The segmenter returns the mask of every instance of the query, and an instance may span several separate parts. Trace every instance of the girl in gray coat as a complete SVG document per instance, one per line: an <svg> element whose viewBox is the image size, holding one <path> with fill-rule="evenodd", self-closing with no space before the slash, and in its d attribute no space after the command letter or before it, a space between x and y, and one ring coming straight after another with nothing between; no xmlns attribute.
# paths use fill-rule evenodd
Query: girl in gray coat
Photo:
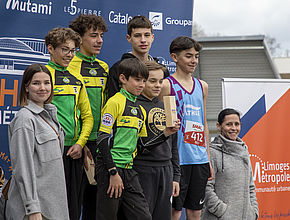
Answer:
<svg viewBox="0 0 290 220"><path fill-rule="evenodd" d="M220 132L220 135L216 137L210 146L210 152L214 174L214 179L208 182L206 187L205 208L202 217L205 220L213 220L217 219L226 220L254 220L258 218L259 213L257 200L255 192L252 169L247 146L245 144L238 136L241 128L240 115L235 109L225 109L220 112L218 118L217 127Z"/></svg>
<svg viewBox="0 0 290 220"><path fill-rule="evenodd" d="M13 171L10 188L9 187L6 214L7 220L69 220L67 204L67 200L64 171L62 157L64 138L64 134L63 130L58 122L56 114L57 112L55 105L49 104L52 99L52 81L50 73L44 65L36 64L31 64L25 71L23 75L20 93L20 106L22 107L10 124L8 132L9 136L9 143L11 159Z"/></svg>

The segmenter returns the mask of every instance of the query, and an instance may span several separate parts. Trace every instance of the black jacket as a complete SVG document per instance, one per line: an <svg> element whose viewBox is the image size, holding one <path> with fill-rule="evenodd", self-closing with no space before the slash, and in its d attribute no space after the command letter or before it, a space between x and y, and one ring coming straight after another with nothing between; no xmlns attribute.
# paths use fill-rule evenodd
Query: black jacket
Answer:
<svg viewBox="0 0 290 220"><path fill-rule="evenodd" d="M108 99L113 96L118 92L120 91L121 85L120 87L119 76L118 67L121 61L128 58L136 58L136 59L138 58L131 53L126 53L122 55L121 60L120 60L113 65L109 70L109 75L107 83L108 92L108 96L107 99ZM149 56L150 61L151 60L156 60L154 61L158 62L158 59L157 58L153 58L150 54ZM166 74L165 72L165 79L168 75L169 77L169 70Z"/></svg>
<svg viewBox="0 0 290 220"><path fill-rule="evenodd" d="M163 133L163 129L165 128L165 118L164 107L163 103L156 96L152 101L148 99L141 94L137 99L137 103L141 105L146 111L147 115L145 123L147 132L147 137L139 138L138 145L138 151L137 155L134 160L134 166L142 165L143 166L163 166L172 164L173 168L173 180L179 182L181 173L180 175L179 157L177 145L177 135L176 133L166 138Z"/></svg>

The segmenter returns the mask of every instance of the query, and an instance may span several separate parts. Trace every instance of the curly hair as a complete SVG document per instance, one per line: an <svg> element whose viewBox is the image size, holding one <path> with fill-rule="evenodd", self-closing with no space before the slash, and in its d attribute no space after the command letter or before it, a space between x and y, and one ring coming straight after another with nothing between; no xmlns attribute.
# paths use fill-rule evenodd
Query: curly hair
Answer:
<svg viewBox="0 0 290 220"><path fill-rule="evenodd" d="M108 31L107 26L104 20L101 16L92 15L88 15L80 14L77 18L71 21L69 27L82 36L84 36L85 33L92 28L95 30L100 30L104 32L106 32Z"/></svg>
<svg viewBox="0 0 290 220"><path fill-rule="evenodd" d="M79 34L70 28L56 27L58 28L54 28L49 31L45 38L45 42L46 46L51 45L52 45L53 48L55 48L64 43L68 40L73 40L75 44L76 47L79 47L81 40Z"/></svg>

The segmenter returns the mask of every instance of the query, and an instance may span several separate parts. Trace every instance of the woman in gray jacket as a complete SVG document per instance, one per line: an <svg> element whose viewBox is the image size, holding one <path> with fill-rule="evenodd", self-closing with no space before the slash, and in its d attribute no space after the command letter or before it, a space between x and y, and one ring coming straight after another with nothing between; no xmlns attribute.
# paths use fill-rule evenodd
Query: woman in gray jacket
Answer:
<svg viewBox="0 0 290 220"><path fill-rule="evenodd" d="M205 208L202 217L205 220L213 220L217 219L226 220L254 220L258 218L259 213L257 200L255 192L252 169L247 146L245 144L238 136L241 128L240 115L235 109L224 109L219 113L217 127L220 133L210 145L210 152L214 174L213 180L209 181L206 187Z"/></svg>
<svg viewBox="0 0 290 220"><path fill-rule="evenodd" d="M8 197L6 211L6 216L8 220L53 220L69 220L68 213L64 171L62 157L64 138L64 134L63 130L58 122L56 114L57 110L55 106L49 103L52 99L52 79L49 71L44 65L38 64L32 64L25 70L23 75L20 93L20 106L22 107L10 124L8 129L10 153L13 171L10 187L8 193Z"/></svg>

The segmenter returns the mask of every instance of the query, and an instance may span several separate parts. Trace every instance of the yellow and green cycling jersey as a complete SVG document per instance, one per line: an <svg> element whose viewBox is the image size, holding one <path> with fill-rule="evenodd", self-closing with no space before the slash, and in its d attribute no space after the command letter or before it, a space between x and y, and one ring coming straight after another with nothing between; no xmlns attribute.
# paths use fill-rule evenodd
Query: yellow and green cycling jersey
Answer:
<svg viewBox="0 0 290 220"><path fill-rule="evenodd" d="M96 56L91 56L93 57L86 56L78 51L77 51L74 57L70 63L67 69L70 71L79 73L82 77L84 81L86 89L88 95L93 116L94 120L94 125L88 140L93 141L97 139L101 115L101 111L105 103L106 99L106 88L109 69L108 65L104 62L96 58Z"/></svg>
<svg viewBox="0 0 290 220"><path fill-rule="evenodd" d="M141 105L136 104L136 97L131 94L123 89L108 100L104 107L102 111L102 120L100 126L100 132L104 132L111 135L109 146L112 157L117 167L131 169L133 164L133 160L136 155L137 151L137 141L139 137L146 137L147 133L145 123L146 116L146 112Z"/></svg>
<svg viewBox="0 0 290 220"><path fill-rule="evenodd" d="M57 115L58 119L66 133L65 138L65 146L71 146L75 144L79 144L83 147L85 145L90 134L93 126L93 118L89 101L82 77L76 73L69 71L64 67L49 61L48 65L46 66L49 70L52 76L53 90L54 95L52 103L57 107Z"/></svg>

